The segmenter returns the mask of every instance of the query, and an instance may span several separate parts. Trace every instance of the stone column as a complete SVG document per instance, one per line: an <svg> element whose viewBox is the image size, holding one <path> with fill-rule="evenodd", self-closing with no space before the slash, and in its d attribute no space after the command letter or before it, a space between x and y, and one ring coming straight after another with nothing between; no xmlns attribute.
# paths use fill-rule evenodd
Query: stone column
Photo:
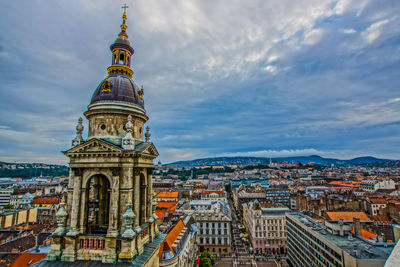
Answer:
<svg viewBox="0 0 400 267"><path fill-rule="evenodd" d="M109 226L108 233L107 235L116 237L119 233L118 229L118 222L119 208L120 210L119 203L119 187L120 181L118 173L120 173L116 170L113 170L113 181L112 188L111 203L111 207L109 217Z"/></svg>
<svg viewBox="0 0 400 267"><path fill-rule="evenodd" d="M87 210L87 188L84 184L81 190L81 203L85 204L83 205L82 206L80 212L80 232L81 234L85 234L86 232L86 221L85 221Z"/></svg>
<svg viewBox="0 0 400 267"><path fill-rule="evenodd" d="M71 214L72 206L73 193L74 183L74 172L72 168L70 168L69 171L69 179L67 191L67 211L70 215ZM68 216L67 221L67 232L69 231L71 223L71 216Z"/></svg>
<svg viewBox="0 0 400 267"><path fill-rule="evenodd" d="M136 233L137 232L141 230L139 221L140 207L140 169L138 168L134 168L133 172L134 176L134 212L136 216L134 220L134 225Z"/></svg>
<svg viewBox="0 0 400 267"><path fill-rule="evenodd" d="M154 169L151 168L147 169L147 194L146 209L147 207L146 216L146 221L150 221L152 218L153 211L152 210L152 174L153 170Z"/></svg>
<svg viewBox="0 0 400 267"><path fill-rule="evenodd" d="M74 171L74 187L72 203L71 218L71 228L67 235L72 236L79 234L78 223L80 208L81 186L82 180L82 171L78 169Z"/></svg>
<svg viewBox="0 0 400 267"><path fill-rule="evenodd" d="M141 198L140 196L141 202L140 207L142 216L140 216L141 221L138 223L142 224L146 222L147 216L146 211L147 213L147 204L148 206L147 199L147 189L148 187L146 183L146 176L143 177L144 180L142 185L141 186L140 190Z"/></svg>

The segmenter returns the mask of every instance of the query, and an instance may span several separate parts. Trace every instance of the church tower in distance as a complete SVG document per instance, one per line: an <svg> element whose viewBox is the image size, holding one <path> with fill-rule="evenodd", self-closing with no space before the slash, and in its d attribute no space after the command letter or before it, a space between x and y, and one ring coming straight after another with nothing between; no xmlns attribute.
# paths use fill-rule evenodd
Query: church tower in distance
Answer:
<svg viewBox="0 0 400 267"><path fill-rule="evenodd" d="M72 148L63 152L70 160L70 169L67 201L63 200L57 215L58 229L53 233L51 250L45 261L39 262L37 266L67 266L74 262L83 264L87 261L96 261L100 263L111 263L138 266L158 266L158 256L159 246L165 236L157 231L157 217L154 213L155 203L152 191L153 160L159 155L150 139L149 126L145 131L144 126L148 119L144 108L143 87L139 89L132 79L133 75L131 64L134 51L128 39L126 21L127 17L125 4L120 31L116 40L110 47L112 59L107 76L96 89L87 110L84 114L89 121L88 140L82 138L83 127L81 117L76 128L77 135L72 142Z"/></svg>

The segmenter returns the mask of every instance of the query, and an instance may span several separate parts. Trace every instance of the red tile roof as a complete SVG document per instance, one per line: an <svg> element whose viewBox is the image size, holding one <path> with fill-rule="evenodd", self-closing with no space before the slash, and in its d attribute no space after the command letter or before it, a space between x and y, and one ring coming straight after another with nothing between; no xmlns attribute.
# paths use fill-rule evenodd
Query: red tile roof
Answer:
<svg viewBox="0 0 400 267"><path fill-rule="evenodd" d="M32 204L36 205L41 204L59 204L60 200L59 198L38 198L34 200L33 199Z"/></svg>
<svg viewBox="0 0 400 267"><path fill-rule="evenodd" d="M371 215L369 216L374 222L378 222L391 223L392 221L388 216L384 215Z"/></svg>
<svg viewBox="0 0 400 267"><path fill-rule="evenodd" d="M164 218L165 214L165 210L156 210L154 211L158 218L160 219Z"/></svg>
<svg viewBox="0 0 400 267"><path fill-rule="evenodd" d="M11 264L11 267L25 267L30 266L35 263L43 259L48 255L44 253L33 254L35 253L21 253L19 257Z"/></svg>
<svg viewBox="0 0 400 267"><path fill-rule="evenodd" d="M161 191L163 192L159 192L156 196L158 198L178 198L178 192L176 191L169 192L165 191Z"/></svg>
<svg viewBox="0 0 400 267"><path fill-rule="evenodd" d="M380 198L371 198L368 200L372 203L377 204L387 204L387 200Z"/></svg>
<svg viewBox="0 0 400 267"><path fill-rule="evenodd" d="M175 201L157 201L157 206L161 208L169 208L177 204L179 202Z"/></svg>
<svg viewBox="0 0 400 267"><path fill-rule="evenodd" d="M182 221L183 220L179 220L177 224L174 227L168 234L165 238L164 243L161 247L160 245L159 257L161 261L163 252L164 251L170 250L172 252L174 256L176 255L175 251L172 249L172 245L173 245L178 236L184 228L185 227Z"/></svg>
<svg viewBox="0 0 400 267"><path fill-rule="evenodd" d="M328 184L330 185L346 187L358 188L360 186L360 182L352 181L333 181Z"/></svg>
<svg viewBox="0 0 400 267"><path fill-rule="evenodd" d="M346 222L352 222L354 218L359 218L361 222L366 221L371 222L371 220L365 212L352 212L344 211L341 211L337 212L326 212L329 221L339 221L339 219L341 219Z"/></svg>
<svg viewBox="0 0 400 267"><path fill-rule="evenodd" d="M155 214L157 215L159 219L162 219L165 215L165 213L170 212L168 213L174 212L177 207L177 201L170 201L172 202L166 201L158 201L157 203L157 207L161 208L161 210L155 210Z"/></svg>
<svg viewBox="0 0 400 267"><path fill-rule="evenodd" d="M399 212L400 210L400 203L397 203L395 204Z"/></svg>

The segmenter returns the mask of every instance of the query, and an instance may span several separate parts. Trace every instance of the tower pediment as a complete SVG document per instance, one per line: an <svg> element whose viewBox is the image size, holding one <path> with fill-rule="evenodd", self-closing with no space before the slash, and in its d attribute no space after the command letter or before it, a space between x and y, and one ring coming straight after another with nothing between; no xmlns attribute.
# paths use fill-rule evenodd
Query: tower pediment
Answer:
<svg viewBox="0 0 400 267"><path fill-rule="evenodd" d="M65 155L70 156L76 154L89 153L87 154L100 153L121 153L123 148L119 148L119 147L108 142L100 139L94 138L91 139L79 145L68 150L63 152Z"/></svg>
<svg viewBox="0 0 400 267"><path fill-rule="evenodd" d="M155 158L159 156L159 153L153 143L148 142L145 142L138 144L135 149L143 155L144 155Z"/></svg>

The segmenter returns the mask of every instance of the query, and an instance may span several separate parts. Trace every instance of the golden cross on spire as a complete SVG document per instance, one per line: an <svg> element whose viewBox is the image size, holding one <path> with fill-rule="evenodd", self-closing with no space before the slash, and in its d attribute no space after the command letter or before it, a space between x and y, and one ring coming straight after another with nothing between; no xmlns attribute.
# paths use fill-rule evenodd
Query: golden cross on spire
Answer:
<svg viewBox="0 0 400 267"><path fill-rule="evenodd" d="M126 5L126 2L122 7L124 9L124 13L127 11L125 10L129 7Z"/></svg>

